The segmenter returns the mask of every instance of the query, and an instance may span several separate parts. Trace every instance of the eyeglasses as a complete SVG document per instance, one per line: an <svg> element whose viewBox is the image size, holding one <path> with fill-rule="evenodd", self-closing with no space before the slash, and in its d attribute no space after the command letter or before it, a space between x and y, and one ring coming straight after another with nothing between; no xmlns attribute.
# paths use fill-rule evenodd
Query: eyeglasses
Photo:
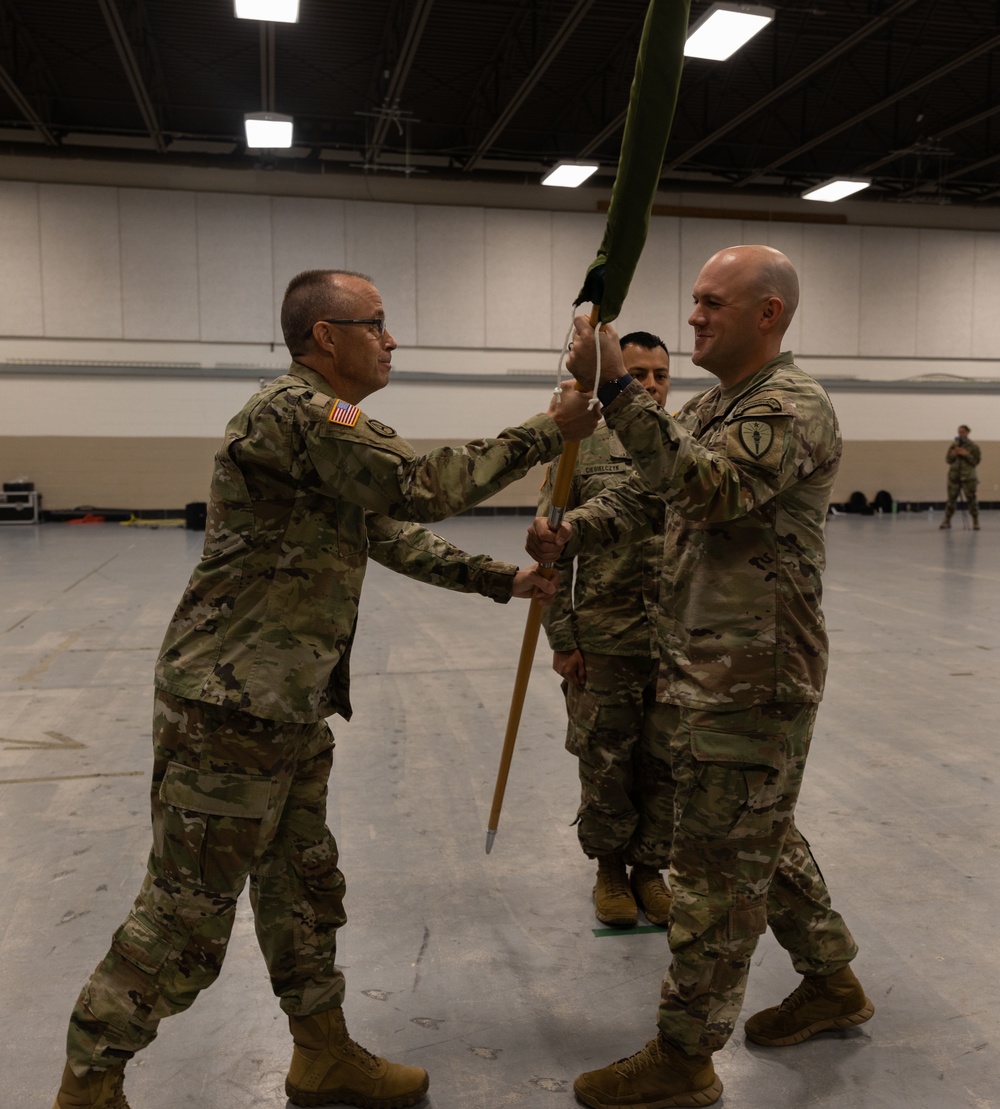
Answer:
<svg viewBox="0 0 1000 1109"><path fill-rule="evenodd" d="M368 325L374 327L376 336L381 339L385 331L386 325L386 321L384 317L375 317L364 319L324 319L315 322L324 322L333 325Z"/></svg>

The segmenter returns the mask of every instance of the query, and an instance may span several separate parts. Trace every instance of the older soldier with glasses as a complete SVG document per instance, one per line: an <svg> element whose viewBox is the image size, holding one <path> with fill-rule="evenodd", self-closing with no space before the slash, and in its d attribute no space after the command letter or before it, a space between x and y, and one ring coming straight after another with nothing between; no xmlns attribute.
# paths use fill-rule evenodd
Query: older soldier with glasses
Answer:
<svg viewBox="0 0 1000 1109"><path fill-rule="evenodd" d="M750 960L760 935L769 925L803 980L785 1001L746 1020L745 1033L752 1042L769 1047L794 1045L824 1030L848 1028L871 1019L873 1007L850 967L858 949L793 818L826 673L828 644L820 606L825 518L841 453L840 429L828 397L780 345L798 302L798 278L788 257L766 246L738 246L721 251L706 262L693 286L693 362L719 379L671 418L625 372L612 331L601 334L604 418L631 453L637 475L569 514L557 534L539 519L529 534L529 551L544 562L648 534L667 506L661 585L658 756L674 780L674 822L669 874L673 903L668 935L672 961L663 981L657 1035L634 1055L576 1078L576 1098L593 1109L711 1105L723 1092L711 1058L729 1040L742 1005ZM595 335L586 318L579 318L569 369L583 381L593 380Z"/></svg>
<svg viewBox="0 0 1000 1109"><path fill-rule="evenodd" d="M567 389L561 403L496 437L419 456L393 429L364 415L358 405L389 381L394 340L387 328L380 294L367 276L332 269L303 272L289 284L282 307L282 330L294 360L288 372L262 388L230 422L215 464L204 551L167 631L156 668L152 792L153 842L145 883L108 953L85 986L70 1019L67 1062L54 1109L127 1109L123 1086L124 1063L155 1038L160 1019L186 1009L220 972L240 893L249 880L257 936L294 1042L285 1093L296 1106L340 1104L397 1109L417 1103L429 1086L425 1070L380 1059L350 1039L342 1011L345 981L335 962L337 929L346 922L338 847L324 820L334 740L324 719L336 713L350 718L348 664L367 557L425 581L502 600L554 588L534 571L463 554L412 520L439 520L475 505L596 427L585 396Z"/></svg>

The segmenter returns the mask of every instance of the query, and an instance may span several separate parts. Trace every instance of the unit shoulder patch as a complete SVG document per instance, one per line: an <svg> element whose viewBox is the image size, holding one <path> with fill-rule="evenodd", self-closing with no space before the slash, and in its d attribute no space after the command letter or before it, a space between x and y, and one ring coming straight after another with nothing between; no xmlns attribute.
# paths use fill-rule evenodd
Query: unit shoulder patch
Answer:
<svg viewBox="0 0 1000 1109"><path fill-rule="evenodd" d="M394 438L397 434L393 428L376 420L369 418L367 422L370 429L380 436L387 438Z"/></svg>
<svg viewBox="0 0 1000 1109"><path fill-rule="evenodd" d="M755 419L747 419L737 422L737 433L740 441L746 451L756 460L762 459L771 446L774 439L774 431L769 422Z"/></svg>
<svg viewBox="0 0 1000 1109"><path fill-rule="evenodd" d="M791 422L788 418L776 419L751 418L736 419L730 424L727 437L727 454L735 461L743 460L768 469L777 470L781 464L786 436L790 431Z"/></svg>

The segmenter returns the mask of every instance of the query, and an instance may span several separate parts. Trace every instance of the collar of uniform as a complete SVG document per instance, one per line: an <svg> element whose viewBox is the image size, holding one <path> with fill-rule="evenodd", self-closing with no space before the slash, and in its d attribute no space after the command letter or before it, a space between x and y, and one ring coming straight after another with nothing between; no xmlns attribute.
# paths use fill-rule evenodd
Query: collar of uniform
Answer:
<svg viewBox="0 0 1000 1109"><path fill-rule="evenodd" d="M321 394L332 397L337 396L330 382L315 370L296 361L293 361L288 371L288 375L300 379Z"/></svg>
<svg viewBox="0 0 1000 1109"><path fill-rule="evenodd" d="M783 351L749 378L744 379L733 386L720 391L720 396L723 402L727 403L735 401L758 386L777 369L782 366L794 364L794 357L791 351Z"/></svg>

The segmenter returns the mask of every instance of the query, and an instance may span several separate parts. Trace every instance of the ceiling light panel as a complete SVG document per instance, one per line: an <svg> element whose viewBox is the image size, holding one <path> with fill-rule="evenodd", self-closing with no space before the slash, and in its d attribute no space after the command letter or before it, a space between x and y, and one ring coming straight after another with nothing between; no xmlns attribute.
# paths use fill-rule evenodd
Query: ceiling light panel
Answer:
<svg viewBox="0 0 1000 1109"><path fill-rule="evenodd" d="M801 197L808 200L828 202L833 202L854 194L870 186L871 180L867 178L834 178L801 193Z"/></svg>
<svg viewBox="0 0 1000 1109"><path fill-rule="evenodd" d="M238 18L251 19L262 21L294 23L298 21L299 0L235 0L235 13Z"/></svg>
<svg viewBox="0 0 1000 1109"><path fill-rule="evenodd" d="M708 10L692 27L686 41L684 53L686 57L722 61L727 59L771 22L776 14L773 8L757 5L719 2L713 4Z"/></svg>
<svg viewBox="0 0 1000 1109"><path fill-rule="evenodd" d="M596 163L592 163L561 161L544 176L541 181L543 185L574 188L580 185L595 173L600 166Z"/></svg>

